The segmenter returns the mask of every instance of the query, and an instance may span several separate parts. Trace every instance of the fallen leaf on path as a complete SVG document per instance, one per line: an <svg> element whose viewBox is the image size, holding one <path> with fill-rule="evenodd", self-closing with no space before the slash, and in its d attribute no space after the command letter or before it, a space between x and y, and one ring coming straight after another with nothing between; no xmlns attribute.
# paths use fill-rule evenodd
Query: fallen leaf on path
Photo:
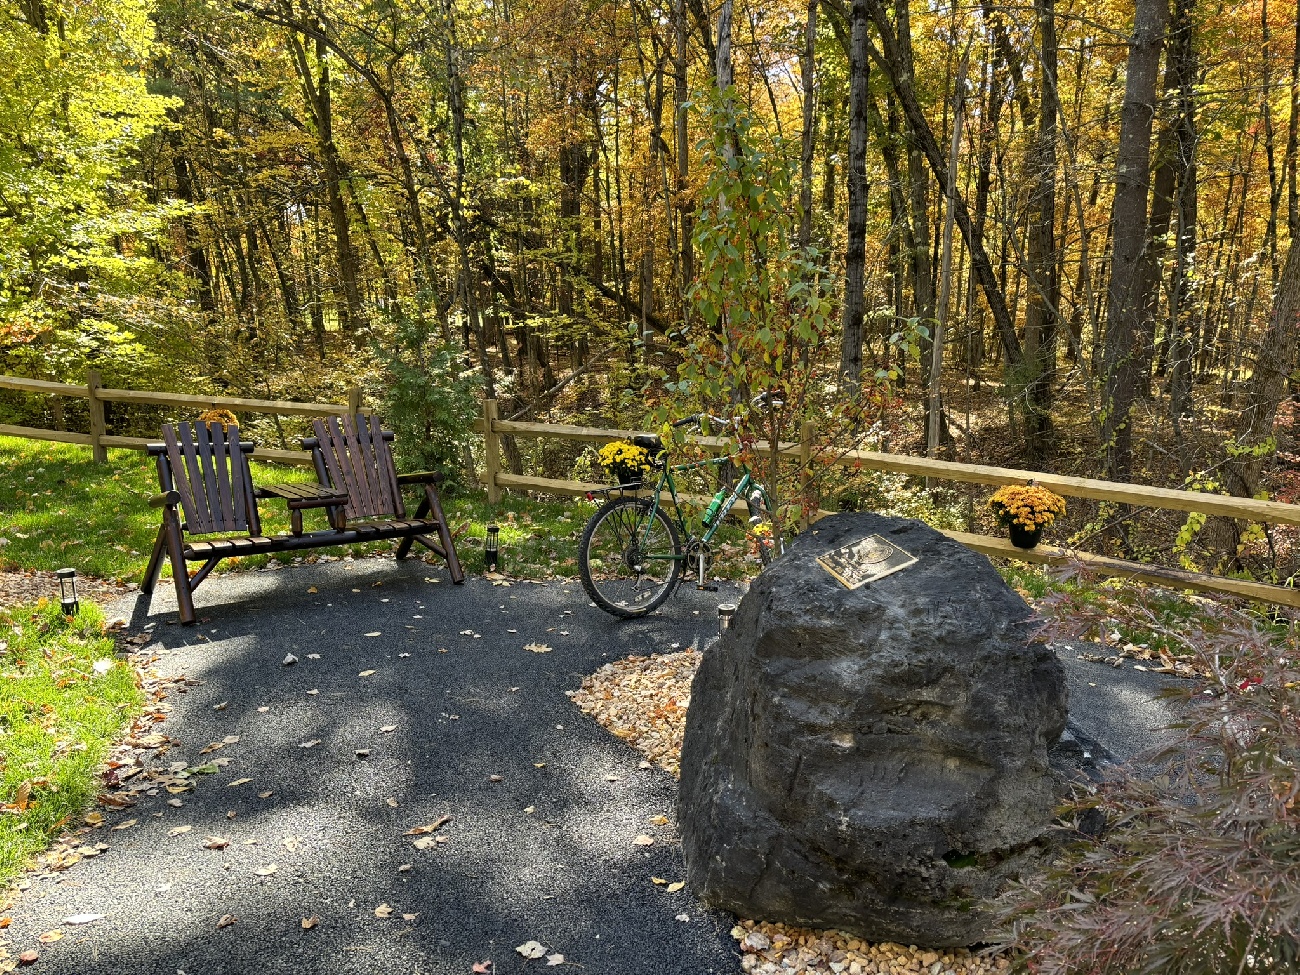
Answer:
<svg viewBox="0 0 1300 975"><path fill-rule="evenodd" d="M64 936L62 931L55 929L40 934L37 939L41 944L49 944L61 940Z"/></svg>
<svg viewBox="0 0 1300 975"><path fill-rule="evenodd" d="M647 819L652 824L661 826L668 825L669 821L667 817L662 815L657 815Z"/></svg>
<svg viewBox="0 0 1300 975"><path fill-rule="evenodd" d="M609 774L604 777L605 781L610 782L617 782L622 780L622 777L617 775Z"/></svg>
<svg viewBox="0 0 1300 975"><path fill-rule="evenodd" d="M386 903L383 903L374 909L374 916L381 918L389 918L394 913L394 909Z"/></svg>
<svg viewBox="0 0 1300 975"><path fill-rule="evenodd" d="M258 793L258 798L266 799L273 795L273 790L268 790Z"/></svg>
<svg viewBox="0 0 1300 975"><path fill-rule="evenodd" d="M298 662L298 657L292 654L287 654L282 662L283 666L292 666Z"/></svg>
<svg viewBox="0 0 1300 975"><path fill-rule="evenodd" d="M287 836L282 839L282 844L289 852L297 852L301 847L301 838L296 836Z"/></svg>
<svg viewBox="0 0 1300 975"><path fill-rule="evenodd" d="M402 873L410 872L413 869L412 864L402 864L397 868L397 872Z"/></svg>
<svg viewBox="0 0 1300 975"><path fill-rule="evenodd" d="M525 644L523 648L527 651L538 653L548 653L552 651L552 648L548 645L536 643Z"/></svg>
<svg viewBox="0 0 1300 975"><path fill-rule="evenodd" d="M35 949L30 949L21 953L18 957L19 963L25 965L35 963L39 958L39 954Z"/></svg>
<svg viewBox="0 0 1300 975"><path fill-rule="evenodd" d="M184 806L184 804L182 800L174 798L167 800L167 805L176 808L180 808Z"/></svg>
<svg viewBox="0 0 1300 975"><path fill-rule="evenodd" d="M444 815L432 823L425 825L415 827L405 832L403 835L422 835L434 832L451 821L452 817L449 815Z"/></svg>
<svg viewBox="0 0 1300 975"><path fill-rule="evenodd" d="M220 850L227 848L230 842L228 839L218 836L208 836L202 844L203 849Z"/></svg>
<svg viewBox="0 0 1300 975"><path fill-rule="evenodd" d="M314 696L319 695L319 689L312 689L305 692L308 696Z"/></svg>
<svg viewBox="0 0 1300 975"><path fill-rule="evenodd" d="M504 780L502 775L497 774L493 774L488 776L488 782L499 783Z"/></svg>
<svg viewBox="0 0 1300 975"><path fill-rule="evenodd" d="M105 914L91 913L84 913L70 916L64 919L64 923L70 925L79 925L88 924L104 918Z"/></svg>
<svg viewBox="0 0 1300 975"><path fill-rule="evenodd" d="M393 732L398 729L396 725L387 725L381 727L380 730L383 733L389 733Z"/></svg>
<svg viewBox="0 0 1300 975"><path fill-rule="evenodd" d="M85 823L92 826L100 826L103 822L103 815L98 812L92 811L85 816Z"/></svg>
<svg viewBox="0 0 1300 975"><path fill-rule="evenodd" d="M419 914L417 913L404 913L402 916L405 921L412 922L418 918Z"/></svg>
<svg viewBox="0 0 1300 975"><path fill-rule="evenodd" d="M237 917L231 914L222 915L216 926L218 930L232 925L236 923Z"/></svg>
<svg viewBox="0 0 1300 975"><path fill-rule="evenodd" d="M633 840L633 844L639 846L648 846L653 845L655 841L652 837L642 834L644 835L639 835Z"/></svg>
<svg viewBox="0 0 1300 975"><path fill-rule="evenodd" d="M228 787L233 787L245 784L252 781L252 779L247 777L243 778L240 778L228 783Z"/></svg>
<svg viewBox="0 0 1300 975"><path fill-rule="evenodd" d="M543 957L546 953L545 946L534 940L530 940L516 947L516 952L529 959L534 959Z"/></svg>
<svg viewBox="0 0 1300 975"><path fill-rule="evenodd" d="M683 922L689 922L690 919L688 915L683 913L676 916L676 920Z"/></svg>
<svg viewBox="0 0 1300 975"><path fill-rule="evenodd" d="M308 741L300 743L298 747L306 749L312 748L321 743L319 739L313 739Z"/></svg>
<svg viewBox="0 0 1300 975"><path fill-rule="evenodd" d="M360 759L368 758L371 754L371 749L357 749L355 752L355 756Z"/></svg>
<svg viewBox="0 0 1300 975"><path fill-rule="evenodd" d="M556 966L564 963L565 959L564 955L560 953L556 953L546 956L547 967Z"/></svg>
<svg viewBox="0 0 1300 975"><path fill-rule="evenodd" d="M173 837L187 833L193 829L193 825L185 825L176 827L169 830L169 836Z"/></svg>
<svg viewBox="0 0 1300 975"><path fill-rule="evenodd" d="M652 883L656 885L664 885L668 882L663 878L651 876Z"/></svg>
<svg viewBox="0 0 1300 975"><path fill-rule="evenodd" d="M304 917L301 921L301 928L304 930L310 930L316 927L319 922L319 918L314 915L310 917Z"/></svg>
<svg viewBox="0 0 1300 975"><path fill-rule="evenodd" d="M254 873L259 876L269 876L277 872L278 868L276 864L272 864L258 868Z"/></svg>
<svg viewBox="0 0 1300 975"><path fill-rule="evenodd" d="M382 635L382 631L375 631L364 634L365 637L373 638L378 637Z"/></svg>
<svg viewBox="0 0 1300 975"><path fill-rule="evenodd" d="M472 966L472 970L475 975L490 975L492 968L492 963L489 959L483 962L476 963Z"/></svg>
<svg viewBox="0 0 1300 975"><path fill-rule="evenodd" d="M270 710L269 706L259 706L257 710L259 714L260 713L266 713Z"/></svg>
<svg viewBox="0 0 1300 975"><path fill-rule="evenodd" d="M685 887L685 882L675 882L667 886L668 892L673 893L679 891Z"/></svg>
<svg viewBox="0 0 1300 975"><path fill-rule="evenodd" d="M316 586L312 586L307 589L308 594L315 594L319 592Z"/></svg>
<svg viewBox="0 0 1300 975"><path fill-rule="evenodd" d="M364 678L372 675L377 672L373 670L366 670L359 673L358 676L360 678Z"/></svg>

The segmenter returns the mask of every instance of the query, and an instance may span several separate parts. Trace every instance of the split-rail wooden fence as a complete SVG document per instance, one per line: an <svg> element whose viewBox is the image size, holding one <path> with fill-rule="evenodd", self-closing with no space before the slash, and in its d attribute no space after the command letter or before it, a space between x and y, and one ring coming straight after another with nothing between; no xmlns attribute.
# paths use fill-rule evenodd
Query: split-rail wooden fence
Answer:
<svg viewBox="0 0 1300 975"><path fill-rule="evenodd" d="M873 451L847 450L832 455L834 464L929 478L996 486L1034 481L1064 496L1218 516L1268 524L1300 526L1300 505L933 459ZM135 403L188 408L196 411L221 408L281 415L316 416L359 412L363 405L360 389L350 389L346 403L314 403L104 388L96 371L89 371L85 386L0 375L0 387L40 396L80 397L89 400L90 433L0 424L0 435L90 446L96 461L105 461L108 447L143 450L149 439L110 435L106 428L104 403ZM1002 537L947 530L947 536L985 555L1049 564L1079 563L1100 575L1130 578L1181 589L1223 593L1300 609L1300 590L1287 586L1182 570L1047 545L1024 552ZM484 437L484 469L479 475L491 503L499 501L502 489L528 490L563 496L578 496L605 485L511 473L501 468L501 437L550 437L579 443L601 443L638 435L638 431L501 420L494 400L487 400L473 430ZM776 448L778 458L798 465L799 477L806 483L811 476L817 427L807 422L798 442L780 443ZM281 463L309 464L308 452L258 447L253 457ZM731 448L723 438L694 436L688 439L709 451L722 452ZM761 442L754 446L759 455L771 457L771 445Z"/></svg>

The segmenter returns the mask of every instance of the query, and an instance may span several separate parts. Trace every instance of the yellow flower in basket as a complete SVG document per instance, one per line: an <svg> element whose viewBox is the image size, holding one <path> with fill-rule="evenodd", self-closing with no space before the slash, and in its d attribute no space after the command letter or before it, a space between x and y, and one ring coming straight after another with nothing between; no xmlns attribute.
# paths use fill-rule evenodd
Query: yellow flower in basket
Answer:
<svg viewBox="0 0 1300 975"><path fill-rule="evenodd" d="M999 523L1005 527L1018 526L1027 530L1046 528L1052 524L1056 517L1066 513L1066 503L1062 497L1047 489L1031 483L1027 485L1007 485L997 490L988 500L987 505L994 513Z"/></svg>
<svg viewBox="0 0 1300 975"><path fill-rule="evenodd" d="M647 449L625 441L613 441L602 446L598 452L599 461L606 470L621 483L626 484L642 480L652 467Z"/></svg>
<svg viewBox="0 0 1300 975"><path fill-rule="evenodd" d="M198 418L198 422L208 424L215 423L219 423L223 431L227 430L229 426L238 426L238 422L236 416L228 410L224 409L211 409L201 413Z"/></svg>

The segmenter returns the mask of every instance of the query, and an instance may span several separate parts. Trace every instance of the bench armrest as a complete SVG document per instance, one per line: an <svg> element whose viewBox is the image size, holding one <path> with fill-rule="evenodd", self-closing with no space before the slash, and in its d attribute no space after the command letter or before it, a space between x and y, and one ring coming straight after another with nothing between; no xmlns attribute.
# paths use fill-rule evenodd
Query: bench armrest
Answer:
<svg viewBox="0 0 1300 975"><path fill-rule="evenodd" d="M443 481L443 475L437 472L414 472L416 473L398 474L396 480L399 485L432 483L439 484Z"/></svg>
<svg viewBox="0 0 1300 975"><path fill-rule="evenodd" d="M154 496L149 499L149 505L155 508L167 506L175 506L179 505L181 500L179 492L172 490Z"/></svg>

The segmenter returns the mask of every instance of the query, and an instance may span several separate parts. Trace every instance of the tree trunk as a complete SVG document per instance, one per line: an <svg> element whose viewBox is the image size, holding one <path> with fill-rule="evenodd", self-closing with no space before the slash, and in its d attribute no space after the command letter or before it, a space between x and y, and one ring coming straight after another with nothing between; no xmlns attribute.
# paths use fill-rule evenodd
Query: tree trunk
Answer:
<svg viewBox="0 0 1300 975"><path fill-rule="evenodd" d="M1151 135L1166 11L1163 0L1136 0L1133 32L1129 42L1125 95L1116 160L1115 187L1111 220L1111 265L1103 362L1102 440L1107 478L1126 481L1132 474L1132 447L1131 414L1139 362L1135 342L1144 310L1148 307L1142 263L1146 241L1148 188L1150 173Z"/></svg>
<svg viewBox="0 0 1300 975"><path fill-rule="evenodd" d="M866 176L866 152L869 92L869 64L867 48L868 15L863 0L855 0L852 6L850 73L850 94L848 170L848 216L844 294L843 298L840 370L843 382L856 391L860 380L862 364L867 187Z"/></svg>
<svg viewBox="0 0 1300 975"><path fill-rule="evenodd" d="M1059 106L1057 87L1057 49L1054 6L1056 0L1034 0L1039 29L1041 81L1037 131L1028 162L1033 181L1029 199L1028 270L1032 279L1025 314L1025 354L1029 373L1026 391L1026 427L1027 459L1034 468L1044 463L1051 452L1053 394L1057 367L1056 345L1060 288L1054 229L1056 210L1056 147Z"/></svg>
<svg viewBox="0 0 1300 975"><path fill-rule="evenodd" d="M1175 75L1178 80L1178 112L1175 126L1178 178L1175 260L1170 282L1169 349L1169 410L1176 445L1184 473L1191 470L1191 460L1187 454L1185 420L1192 412L1192 386L1199 299L1192 272L1197 247L1198 219L1195 86L1198 70L1193 31L1194 0L1175 0L1168 59L1176 67Z"/></svg>

